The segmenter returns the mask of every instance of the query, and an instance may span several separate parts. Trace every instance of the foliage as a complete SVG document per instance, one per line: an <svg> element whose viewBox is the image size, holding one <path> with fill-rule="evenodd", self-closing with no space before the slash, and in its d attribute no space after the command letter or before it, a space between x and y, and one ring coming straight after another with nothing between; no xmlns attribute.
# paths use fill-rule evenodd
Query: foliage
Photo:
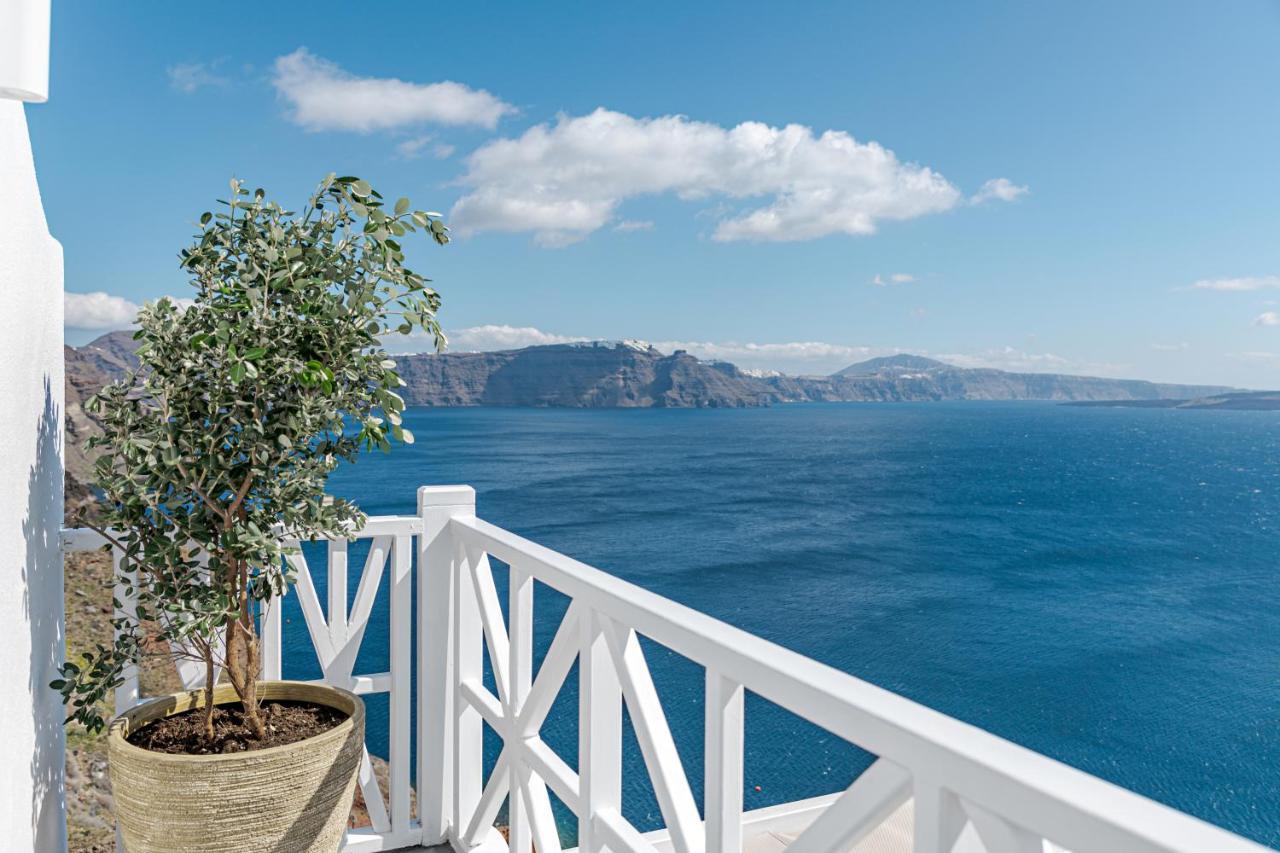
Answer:
<svg viewBox="0 0 1280 853"><path fill-rule="evenodd" d="M392 441L413 441L400 419L405 404L395 390L404 384L380 343L382 336L426 331L440 348L445 342L435 316L441 301L426 279L406 266L400 238L420 230L442 245L450 238L437 213L412 210L404 197L390 207L363 179L328 176L298 214L233 181L225 211L200 216L200 232L179 257L196 291L186 307L166 298L145 306L138 315L138 370L103 390L88 403L105 431L89 445L102 450L94 473L103 504L98 527L125 555L122 581L137 598L136 613L116 613L117 641L66 664L52 687L62 692L73 718L94 731L104 727L99 704L139 659L145 638L203 661L208 676L223 668L261 735L254 684L260 672L256 618L262 603L292 584L280 533L299 539L339 535L365 521L356 505L324 495L327 476L362 447L389 450ZM212 706L206 714L206 734L212 737Z"/></svg>

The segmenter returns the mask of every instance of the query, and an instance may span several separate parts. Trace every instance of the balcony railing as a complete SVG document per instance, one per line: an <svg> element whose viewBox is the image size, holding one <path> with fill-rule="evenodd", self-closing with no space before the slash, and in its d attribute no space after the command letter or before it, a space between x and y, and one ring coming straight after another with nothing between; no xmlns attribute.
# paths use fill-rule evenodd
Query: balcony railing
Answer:
<svg viewBox="0 0 1280 853"><path fill-rule="evenodd" d="M354 853L449 843L456 851L562 853L551 792L576 816L578 850L588 853L738 853L754 831L786 829L791 853L841 853L882 828L887 819L911 818L901 849L939 853L956 849L1025 853L1061 848L1076 851L1258 851L1264 847L1049 759L619 579L476 518L474 490L458 486L420 488L416 516L375 517L351 538L372 540L349 608L347 540L328 541L323 605L304 555L291 556L299 578L295 591L325 682L364 694L388 694L389 785L384 799L366 750L359 780L373 826L350 831L344 850ZM744 691L749 691L878 757L847 789L825 798L743 812ZM641 635L705 669L703 801L697 802L646 662ZM623 705L629 714L665 829L643 833L622 815ZM541 730L576 661L578 665L578 767L573 769L543 740ZM389 670L370 674L353 671L381 585L389 586ZM538 669L534 671L534 589L540 583L570 600ZM277 604L262 616L264 678L289 677L282 669L282 616ZM104 541L89 531L67 530L63 542L70 550L102 547ZM486 723L501 741L501 752L486 774L483 748ZM140 701L136 672L116 692L120 711ZM489 556L507 566L505 613ZM179 674L187 689L201 684L201 668L181 666ZM411 771L417 782L418 820L411 815ZM507 836L493 828L505 801Z"/></svg>

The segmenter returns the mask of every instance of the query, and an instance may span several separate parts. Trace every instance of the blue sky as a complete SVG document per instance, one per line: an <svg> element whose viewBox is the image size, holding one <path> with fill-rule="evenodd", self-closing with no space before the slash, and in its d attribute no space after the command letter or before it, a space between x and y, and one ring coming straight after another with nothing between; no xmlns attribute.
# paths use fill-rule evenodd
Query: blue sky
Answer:
<svg viewBox="0 0 1280 853"><path fill-rule="evenodd" d="M55 3L50 102L28 109L46 211L66 254L66 289L91 296L69 302L69 341L87 341L145 299L186 292L175 255L233 174L285 201L300 201L328 171L361 175L383 191L446 213L459 238L445 249L421 243L413 259L445 296L442 320L459 348L487 348L566 338L640 338L749 366L823 373L866 356L906 349L973 365L1278 387L1280 376L1280 3L1234 3L554 4L153 4Z"/></svg>

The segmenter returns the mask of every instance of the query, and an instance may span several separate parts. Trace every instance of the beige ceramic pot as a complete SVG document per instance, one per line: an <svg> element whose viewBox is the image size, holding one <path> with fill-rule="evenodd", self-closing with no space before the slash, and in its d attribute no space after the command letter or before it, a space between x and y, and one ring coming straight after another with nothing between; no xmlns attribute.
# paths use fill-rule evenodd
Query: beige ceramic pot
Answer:
<svg viewBox="0 0 1280 853"><path fill-rule="evenodd" d="M327 686L283 681L260 682L259 699L307 701L339 709L350 717L335 728L297 743L255 751L220 755L176 755L151 751L127 743L126 736L153 721L204 705L203 691L186 692L154 700L122 714L111 725L108 741L109 769L117 819L128 853L212 853L216 851L275 851L279 853L334 853L342 843L362 755L365 710L361 699L347 691ZM215 689L215 705L238 701L232 687L226 684Z"/></svg>

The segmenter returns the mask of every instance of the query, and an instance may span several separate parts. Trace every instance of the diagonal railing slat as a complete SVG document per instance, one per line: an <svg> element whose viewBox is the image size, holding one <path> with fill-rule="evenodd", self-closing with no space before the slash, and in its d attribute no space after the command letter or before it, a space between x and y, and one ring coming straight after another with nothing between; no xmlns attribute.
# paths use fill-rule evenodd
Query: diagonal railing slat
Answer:
<svg viewBox="0 0 1280 853"><path fill-rule="evenodd" d="M579 653L579 619L582 607L571 604L561 621L518 717L519 736L528 737L540 729Z"/></svg>
<svg viewBox="0 0 1280 853"><path fill-rule="evenodd" d="M545 782L542 777L535 775L532 768L526 765L520 765L517 769L520 779L520 788L522 803L529 816L530 830L534 847L540 853L561 853L560 840Z"/></svg>
<svg viewBox="0 0 1280 853"><path fill-rule="evenodd" d="M676 853L703 853L704 841L698 810L655 686L635 631L619 626L611 620L601 620L626 703L660 808L671 836Z"/></svg>
<svg viewBox="0 0 1280 853"><path fill-rule="evenodd" d="M468 554L468 561L472 568L470 579L479 608L489 657L499 698L504 704L508 704L509 684L508 672L510 661L509 640L488 558L482 553L473 551Z"/></svg>
<svg viewBox="0 0 1280 853"><path fill-rule="evenodd" d="M911 796L912 778L910 772L882 758L877 760L787 847L788 853L839 853L849 849L876 828Z"/></svg>
<svg viewBox="0 0 1280 853"><path fill-rule="evenodd" d="M1043 853L1043 841L1032 833L1013 824L981 807L971 804L962 804L964 809L978 836L989 853Z"/></svg>

